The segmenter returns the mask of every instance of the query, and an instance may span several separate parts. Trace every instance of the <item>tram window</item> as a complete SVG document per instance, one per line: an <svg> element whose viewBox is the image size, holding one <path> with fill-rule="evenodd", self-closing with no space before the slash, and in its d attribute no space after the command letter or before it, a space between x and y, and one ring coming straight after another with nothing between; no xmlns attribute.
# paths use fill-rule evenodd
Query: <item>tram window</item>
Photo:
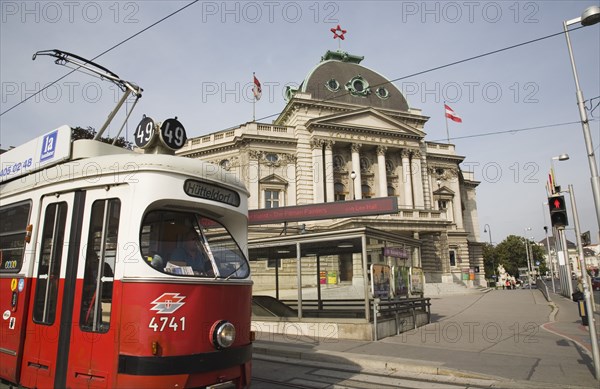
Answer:
<svg viewBox="0 0 600 389"><path fill-rule="evenodd" d="M82 330L96 332L107 332L109 328L112 305L112 296L114 269L116 260L117 240L119 226L120 202L117 198L93 202L91 218L86 250L82 296L80 314L80 326Z"/></svg>
<svg viewBox="0 0 600 389"><path fill-rule="evenodd" d="M26 226L29 220L31 206L31 202L24 202L18 204L0 207L0 273L19 272L22 266L25 249Z"/></svg>
<svg viewBox="0 0 600 389"><path fill-rule="evenodd" d="M37 283L34 300L33 315L33 320L38 323L48 324L49 325L54 323L55 318L58 293L58 284L60 277L60 268L64 242L67 207L65 202L49 204L46 209L44 219L43 230L40 242L41 243L38 267Z"/></svg>
<svg viewBox="0 0 600 389"><path fill-rule="evenodd" d="M217 221L192 213L168 211L152 211L145 216L140 233L140 245L143 258L146 258L149 265L162 272L175 275L211 278L247 278L249 274L249 266L245 256L224 226Z"/></svg>

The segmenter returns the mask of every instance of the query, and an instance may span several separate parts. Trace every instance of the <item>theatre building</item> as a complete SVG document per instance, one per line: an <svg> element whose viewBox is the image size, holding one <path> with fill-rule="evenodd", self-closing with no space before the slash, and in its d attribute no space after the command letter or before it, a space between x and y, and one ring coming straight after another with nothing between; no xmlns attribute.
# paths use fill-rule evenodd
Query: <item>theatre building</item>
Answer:
<svg viewBox="0 0 600 389"><path fill-rule="evenodd" d="M250 194L249 254L254 285L256 323L281 327L281 321L258 320L260 314L284 317L317 323L328 318L336 323L335 336L373 339L373 329L383 334L394 330L384 328L373 313L373 298L387 301L425 296L485 285L482 246L479 241L476 196L477 183L471 173L462 170L460 166L465 157L457 154L454 144L426 141L426 116L417 108L411 107L399 89L386 78L361 64L364 58L339 51L328 51L306 76L298 88L286 90L287 104L273 123L248 122L235 128L190 139L177 154L215 163L243 180ZM409 327L423 324L419 315L413 315ZM296 324L296 329L322 328Z"/></svg>

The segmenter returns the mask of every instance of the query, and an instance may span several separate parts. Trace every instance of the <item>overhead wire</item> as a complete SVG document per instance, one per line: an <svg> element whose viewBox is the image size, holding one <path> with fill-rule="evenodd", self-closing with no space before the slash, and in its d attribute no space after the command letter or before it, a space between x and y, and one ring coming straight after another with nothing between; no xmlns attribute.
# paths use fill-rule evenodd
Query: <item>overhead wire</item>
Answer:
<svg viewBox="0 0 600 389"><path fill-rule="evenodd" d="M523 132L535 130L576 124L580 124L582 121L571 121L573 122L557 123L538 126L528 127L516 129L500 130L481 133L456 137L451 137L450 140L466 139L487 136L505 134L514 134L519 132ZM449 140L445 137L444 139L434 140L431 142L441 142ZM589 121L598 121L593 119Z"/></svg>
<svg viewBox="0 0 600 389"><path fill-rule="evenodd" d="M386 81L379 84L373 85L373 88L389 84L409 78L417 76L463 63L481 58L530 44L534 43L557 36L566 34L563 30L552 34L530 40L509 46L499 49L493 50L488 52L438 66ZM331 97L316 101L323 102L330 101L350 94L350 92L344 92ZM257 120L264 120L280 114L271 114ZM572 28L570 31L574 31L583 28L584 26Z"/></svg>
<svg viewBox="0 0 600 389"><path fill-rule="evenodd" d="M93 61L129 41L166 20L196 3L201 0L194 0L164 17L146 27L134 34L114 45L91 59L90 61ZM67 77L79 69L78 68L72 70L39 90L6 110L0 113L0 116L4 115L25 102L41 93L48 88Z"/></svg>
<svg viewBox="0 0 600 389"><path fill-rule="evenodd" d="M471 61L537 42L564 34L564 31L563 31L537 38L484 53L417 72L390 80L373 86L377 87L389 84L406 79ZM199 0L194 1L180 8L127 38L109 48L91 59L92 61L115 49L146 31L198 2ZM578 122L571 122L567 123L561 123L520 129L496 131L491 132L460 137L454 137L453 140L502 134L507 133L513 133L538 129L572 124ZM77 70L73 70L31 95L21 101L0 114L1 116L42 92L49 87L65 78ZM346 92L324 99L316 100L320 102L327 102L350 94L350 92ZM258 119L260 121L279 115L279 113L275 113ZM572 31L585 27L581 26L570 29Z"/></svg>

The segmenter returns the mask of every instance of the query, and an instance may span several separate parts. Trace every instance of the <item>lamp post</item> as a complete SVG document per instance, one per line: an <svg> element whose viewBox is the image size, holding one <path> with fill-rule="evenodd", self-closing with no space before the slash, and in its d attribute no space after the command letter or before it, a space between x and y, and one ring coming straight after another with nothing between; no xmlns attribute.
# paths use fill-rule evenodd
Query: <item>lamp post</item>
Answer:
<svg viewBox="0 0 600 389"><path fill-rule="evenodd" d="M354 200L356 200L356 196L355 195L356 191L355 182L356 176L357 176L355 171L352 171L350 174L350 178L352 179L353 197Z"/></svg>
<svg viewBox="0 0 600 389"><path fill-rule="evenodd" d="M491 226L490 228L489 224L485 224L484 227L484 233L488 233L489 235L489 242L493 247L491 232Z"/></svg>
<svg viewBox="0 0 600 389"><path fill-rule="evenodd" d="M528 231L532 230L531 226L524 229L524 231L525 245L527 262L528 272L528 279L529 289L531 289L531 274L532 270L530 262L529 249L528 243L529 239L528 237L527 239L527 231Z"/></svg>
<svg viewBox="0 0 600 389"><path fill-rule="evenodd" d="M548 233L548 228L549 227L545 226L544 227L546 242L548 257L548 262L550 266L551 277L552 289L553 293L556 293L554 275L554 261L552 257L550 247ZM544 216L545 218L545 214L544 212Z"/></svg>
<svg viewBox="0 0 600 389"><path fill-rule="evenodd" d="M568 26L579 23L584 26L589 26L600 22L600 6L591 6L586 9L580 17L569 20L563 22L563 26L576 88L576 96L583 132L586 148L591 176L591 182L594 201L598 226L600 230L600 179L598 175L598 169L596 163L590 130L582 91L581 91L568 30Z"/></svg>
<svg viewBox="0 0 600 389"><path fill-rule="evenodd" d="M489 237L489 242L491 247L492 246L493 247L491 231L491 229L490 225L486 223L484 226L484 233L488 233ZM494 281L497 282L497 274L496 272L495 261L493 257L492 258L493 271L494 277Z"/></svg>
<svg viewBox="0 0 600 389"><path fill-rule="evenodd" d="M568 189L570 197L572 210L579 253L580 266L582 274L581 278L583 287L584 301L586 311L585 313L588 317L588 329L590 334L590 338L595 369L595 376L597 380L600 380L600 352L598 348L598 345L595 326L594 308L593 297L590 292L590 285L588 281L588 275L586 271L586 265L581 238L578 214L573 186L569 184Z"/></svg>
<svg viewBox="0 0 600 389"><path fill-rule="evenodd" d="M555 172L554 164L554 160L562 161L569 160L570 158L568 154L560 154L562 155L552 157L551 160L551 172L553 181L552 185L553 184L554 188L551 188L552 194L557 193L555 192L560 192L560 185L558 185L558 182L555 182L554 172Z"/></svg>

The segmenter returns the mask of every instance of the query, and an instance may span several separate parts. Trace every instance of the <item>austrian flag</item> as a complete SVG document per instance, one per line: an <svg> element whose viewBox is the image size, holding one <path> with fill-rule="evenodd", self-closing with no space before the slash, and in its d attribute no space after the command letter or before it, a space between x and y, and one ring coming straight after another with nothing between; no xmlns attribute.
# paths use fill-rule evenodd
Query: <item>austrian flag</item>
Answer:
<svg viewBox="0 0 600 389"><path fill-rule="evenodd" d="M254 96L257 101L261 99L262 93L261 85L259 81L256 77L257 76L253 75L253 83L254 81L253 92Z"/></svg>
<svg viewBox="0 0 600 389"><path fill-rule="evenodd" d="M446 104L444 105L445 109L445 116L453 121L460 123L462 123L462 119L454 112L454 110L447 105Z"/></svg>

